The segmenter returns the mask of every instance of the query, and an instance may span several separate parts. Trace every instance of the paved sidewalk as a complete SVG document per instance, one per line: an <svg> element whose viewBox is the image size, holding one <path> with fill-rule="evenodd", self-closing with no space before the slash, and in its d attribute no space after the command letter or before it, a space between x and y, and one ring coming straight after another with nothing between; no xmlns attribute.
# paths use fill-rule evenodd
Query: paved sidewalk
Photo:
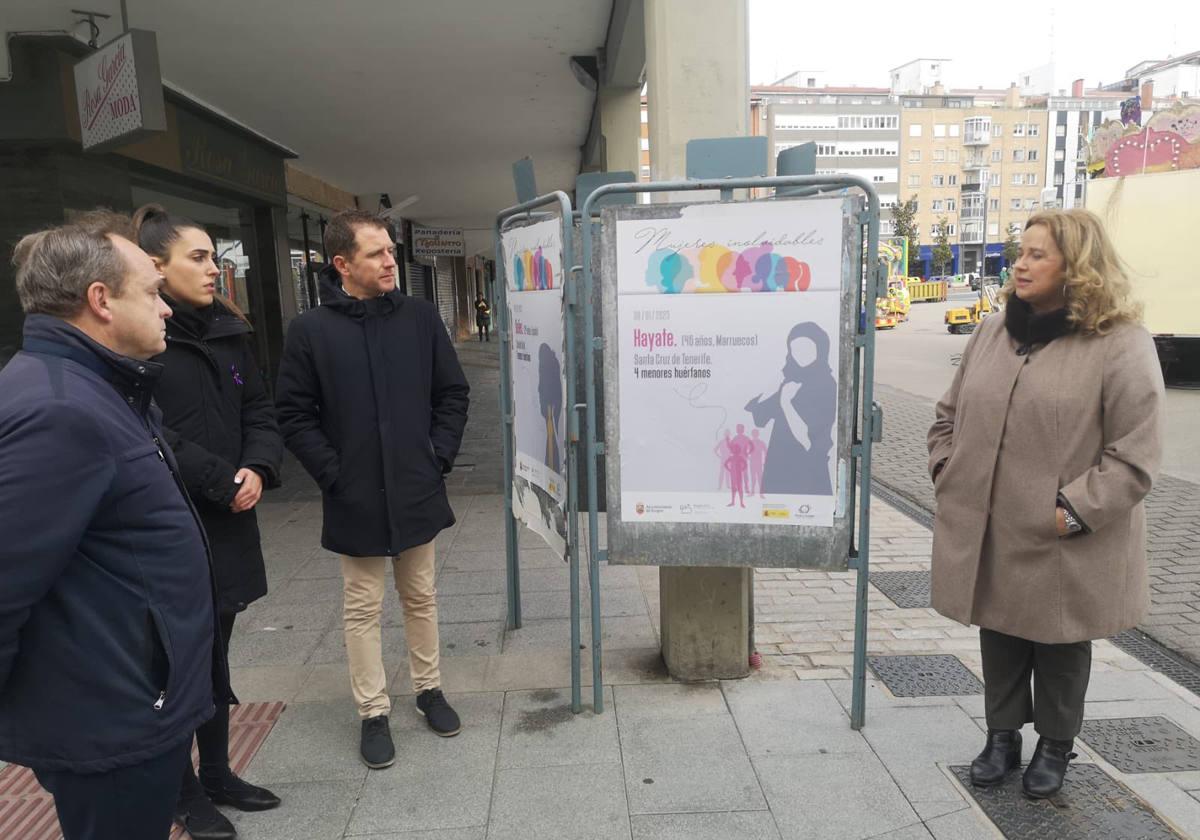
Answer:
<svg viewBox="0 0 1200 840"><path fill-rule="evenodd" d="M1168 475L1161 475L1146 503L1152 603L1150 614L1139 629L1169 648L1200 664L1200 485ZM876 399L884 409L884 441L873 449L873 474L875 479L928 512L935 510L932 487L928 479L925 435L934 417L934 401L885 385L876 385Z"/></svg>
<svg viewBox="0 0 1200 840"><path fill-rule="evenodd" d="M1001 836L948 768L968 762L983 742L980 696L896 698L875 678L868 681L867 728L854 734L848 724L854 575L770 570L756 574L756 636L765 666L745 681L680 686L667 678L658 649L658 577L656 568L605 568L602 573L606 711L570 714L567 570L528 533L523 534L524 627L505 632L502 521L497 472L494 349L462 347L475 401L463 453L478 466L452 488L459 523L438 540L444 687L464 718L464 732L454 739L436 739L413 710L400 610L390 597L384 615L385 648L395 705L392 716L399 756L394 768L369 772L357 758L358 722L350 700L340 619L340 579L336 558L319 549L320 508L311 489L297 486L265 503L263 520L271 593L240 618L232 648L235 687L244 700L283 700L289 705L246 775L285 796L284 808L267 814L232 814L245 840L364 837L398 840L733 838L788 840L792 838L991 838ZM1088 717L1162 715L1200 736L1200 700L1103 641L1097 645ZM947 622L928 609L901 609L871 588L870 654L952 654L979 674L976 631ZM1089 766L1102 768L1147 801L1184 836L1200 834L1200 772L1125 775L1081 745L1080 779ZM929 532L877 499L873 505L872 550L877 569L928 569Z"/></svg>
<svg viewBox="0 0 1200 840"><path fill-rule="evenodd" d="M432 735L413 707L400 609L394 596L386 602L383 631L399 760L389 770L369 771L357 757L359 724L350 696L340 617L341 583L337 558L319 548L321 506L314 488L289 464L287 489L268 494L261 517L271 593L239 618L231 649L234 687L244 702L283 701L287 707L245 773L248 780L271 787L285 799L280 810L255 815L228 811L244 840L576 840L771 840L861 838L961 840L1002 836L952 771L978 753L984 737L981 695L899 698L874 676L868 680L867 727L859 734L848 728L854 575L764 569L756 574L756 637L764 667L745 680L688 685L672 683L663 668L658 645L658 574L655 568L611 567L602 570L606 710L602 715L569 710L569 630L566 568L528 533L522 533L525 626L506 632L502 511L495 453L498 429L494 348L462 347L475 405L462 452L478 466L455 481L452 499L460 522L437 539L444 687L465 720L462 735L446 740ZM1031 819L1010 837L1200 837L1200 770L1124 774L1079 741L1063 797L1034 805L1012 795L1012 808ZM1200 700L1104 641L1096 645L1088 719L1160 716L1200 737ZM870 655L951 655L980 677L976 631L948 622L927 608L901 609L874 587L870 588ZM877 499L872 503L872 556L877 570L918 572L929 568L929 531ZM1127 786L1094 805L1081 804L1090 780L1104 775ZM1148 836L1126 819L1154 817L1172 825ZM1070 831L1039 827L1038 819L1070 826ZM1036 740L1027 730L1027 755Z"/></svg>

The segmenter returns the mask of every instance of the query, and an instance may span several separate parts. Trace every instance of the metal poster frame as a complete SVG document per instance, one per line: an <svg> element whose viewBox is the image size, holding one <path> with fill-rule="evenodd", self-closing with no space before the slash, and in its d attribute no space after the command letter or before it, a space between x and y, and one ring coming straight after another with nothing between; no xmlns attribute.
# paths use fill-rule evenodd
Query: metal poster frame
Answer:
<svg viewBox="0 0 1200 840"><path fill-rule="evenodd" d="M565 502L567 521L565 552L569 574L572 711L578 714L582 709L581 694L579 541L579 481L578 477L579 421L582 406L573 402L576 391L576 362L575 309L578 303L576 275L579 266L570 266L573 255L573 214L571 201L565 192L555 191L508 208L497 214L494 226L497 271L493 288L498 298L496 310L500 349L500 403L503 431L507 612L506 629L521 628L520 542L517 522L513 512L514 416L512 400L512 340L508 306L507 269L503 244L503 234L524 221L542 221L557 215L561 231L563 254L562 278L564 305L566 412L567 422L567 492ZM556 205L559 213L538 210Z"/></svg>
<svg viewBox="0 0 1200 840"><path fill-rule="evenodd" d="M599 202L607 196L647 193L676 193L720 190L720 202L748 205L777 201L775 197L734 202L734 189L787 189L786 196L778 192L779 202L857 190L866 198L866 208L857 214L860 244L865 241L865 264L861 247L854 249L855 268L851 276L858 278L862 290L853 296L859 306L851 328L853 339L852 386L850 390L850 462L848 468L846 513L850 518L846 566L857 572L851 716L851 729L861 729L865 721L865 687L869 561L870 486L872 445L881 432L881 412L873 400L875 340L873 314L880 287L887 290L878 256L880 209L878 196L871 184L861 177L844 175L752 177L611 184L598 187L583 203L582 293L586 331L582 345L592 355L584 365L587 419L589 578L598 581L598 562L607 558L598 545L597 461L606 454L604 442L597 439L596 407L597 401L596 365L605 340L595 335L594 285L597 281L592 270L593 239L591 226L599 212ZM594 703L598 711L602 706L599 587L592 585ZM601 278L601 282L616 284L615 276ZM608 505L620 504L609 494Z"/></svg>

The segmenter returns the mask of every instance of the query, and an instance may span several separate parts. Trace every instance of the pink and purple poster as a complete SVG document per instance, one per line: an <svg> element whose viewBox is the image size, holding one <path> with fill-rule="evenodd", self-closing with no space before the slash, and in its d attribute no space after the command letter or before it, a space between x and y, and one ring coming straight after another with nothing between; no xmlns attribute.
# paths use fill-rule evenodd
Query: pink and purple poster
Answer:
<svg viewBox="0 0 1200 840"><path fill-rule="evenodd" d="M681 208L677 218L619 219L616 232L621 517L626 522L694 522L832 526L836 506L839 350L842 259L842 203L840 199L769 203L695 205Z"/></svg>
<svg viewBox="0 0 1200 840"><path fill-rule="evenodd" d="M514 421L513 514L543 538L560 556L564 555L566 530L565 506L566 492L566 419L561 227L557 218L506 231L502 240L507 282L511 352L512 393Z"/></svg>

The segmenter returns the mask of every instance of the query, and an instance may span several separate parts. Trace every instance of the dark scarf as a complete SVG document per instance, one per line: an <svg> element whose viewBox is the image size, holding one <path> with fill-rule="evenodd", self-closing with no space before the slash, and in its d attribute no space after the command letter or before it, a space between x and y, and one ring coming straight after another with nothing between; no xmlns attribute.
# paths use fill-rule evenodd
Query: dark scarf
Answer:
<svg viewBox="0 0 1200 840"><path fill-rule="evenodd" d="M1012 295L1005 306L1005 328L1018 346L1018 355L1025 355L1036 346L1048 344L1057 338L1072 333L1075 329L1068 319L1068 311L1065 307L1043 314L1035 314L1029 304Z"/></svg>

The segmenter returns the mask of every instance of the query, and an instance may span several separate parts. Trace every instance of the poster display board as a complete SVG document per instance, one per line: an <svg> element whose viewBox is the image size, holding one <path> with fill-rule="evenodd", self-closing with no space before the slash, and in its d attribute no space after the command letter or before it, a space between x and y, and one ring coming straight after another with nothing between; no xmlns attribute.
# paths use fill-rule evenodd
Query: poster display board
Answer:
<svg viewBox="0 0 1200 840"><path fill-rule="evenodd" d="M769 202L622 207L605 210L605 269L616 274L605 282L608 334L605 345L610 562L667 565L740 565L832 568L845 565L849 536L846 514L852 391L853 328L862 227L851 222L854 199L827 198Z"/></svg>
<svg viewBox="0 0 1200 840"><path fill-rule="evenodd" d="M505 262L512 352L511 360L514 452L513 514L542 537L559 556L564 556L566 536L566 429L568 405L565 377L565 344L561 221L553 219L507 230L501 238Z"/></svg>

